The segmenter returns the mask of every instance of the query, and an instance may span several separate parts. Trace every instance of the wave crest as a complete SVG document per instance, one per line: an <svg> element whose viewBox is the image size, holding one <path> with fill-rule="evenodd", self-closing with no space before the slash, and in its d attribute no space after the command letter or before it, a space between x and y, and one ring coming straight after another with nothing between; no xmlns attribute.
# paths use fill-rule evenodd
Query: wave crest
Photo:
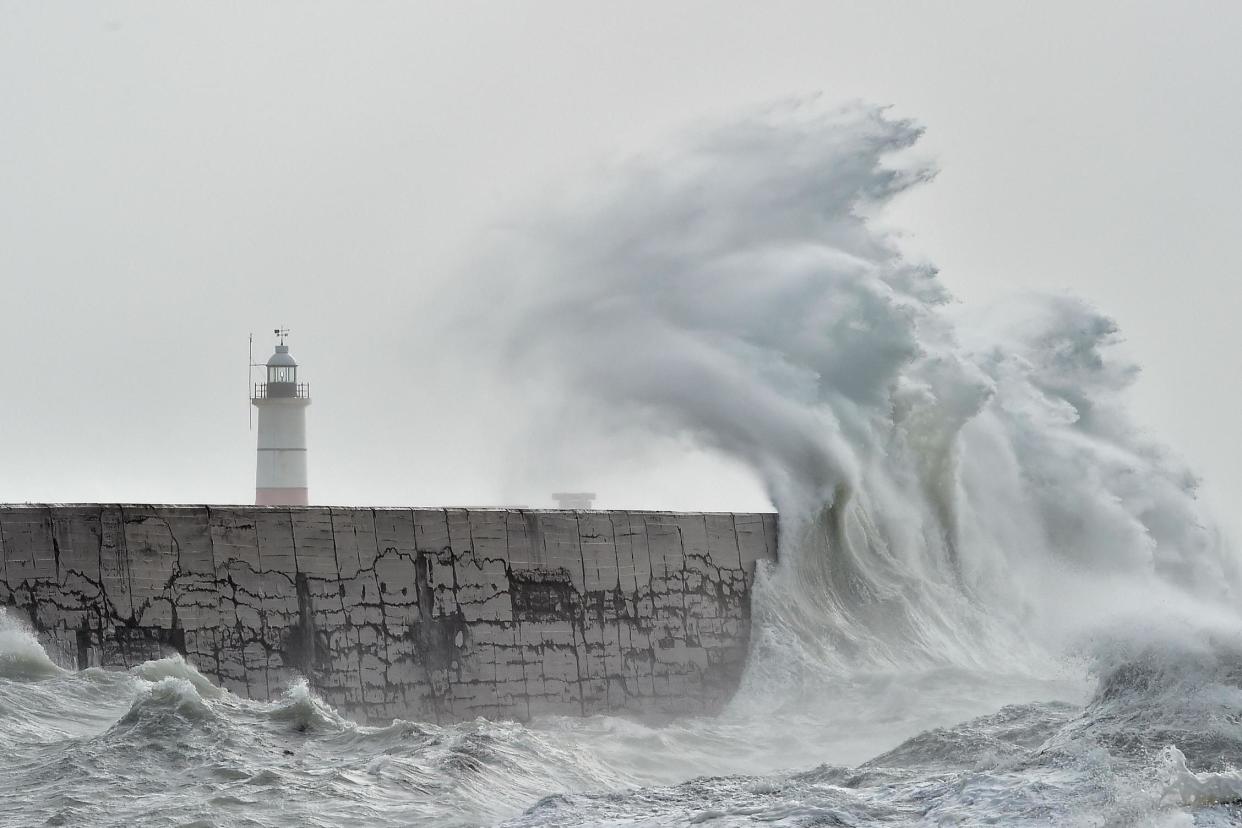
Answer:
<svg viewBox="0 0 1242 828"><path fill-rule="evenodd" d="M146 684L140 688L129 710L118 722L118 726L149 726L162 734L164 722L170 717L191 722L201 721L215 718L215 713L193 683L187 679L178 677L165 677Z"/></svg>
<svg viewBox="0 0 1242 828"><path fill-rule="evenodd" d="M292 683L284 692L281 698L266 708L266 717L273 721L285 723L300 732L313 731L339 731L353 726L336 711L336 710L313 693L306 679L302 678Z"/></svg>
<svg viewBox="0 0 1242 828"><path fill-rule="evenodd" d="M168 679L179 679L188 682L200 697L210 699L220 698L228 692L214 684L179 654L159 659L145 662L130 669L131 675L153 683Z"/></svg>
<svg viewBox="0 0 1242 828"><path fill-rule="evenodd" d="M54 663L31 629L11 616L5 608L0 607L0 678L18 681L35 681L60 676L70 672Z"/></svg>

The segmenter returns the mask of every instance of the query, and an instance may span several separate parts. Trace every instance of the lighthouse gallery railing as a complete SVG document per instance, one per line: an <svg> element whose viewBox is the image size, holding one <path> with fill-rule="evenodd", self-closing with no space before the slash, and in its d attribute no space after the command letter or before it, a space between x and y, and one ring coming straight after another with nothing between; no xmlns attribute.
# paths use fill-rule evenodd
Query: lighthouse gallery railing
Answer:
<svg viewBox="0 0 1242 828"><path fill-rule="evenodd" d="M301 398L310 399L309 383L283 383L255 383L251 399L284 398ZM271 390L275 393L269 393L269 385L276 386Z"/></svg>

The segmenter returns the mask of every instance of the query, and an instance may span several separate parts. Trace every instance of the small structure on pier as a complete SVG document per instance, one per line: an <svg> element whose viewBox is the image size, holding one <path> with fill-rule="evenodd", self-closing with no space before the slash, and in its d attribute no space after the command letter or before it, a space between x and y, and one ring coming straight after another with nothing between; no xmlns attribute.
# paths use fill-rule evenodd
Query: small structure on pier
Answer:
<svg viewBox="0 0 1242 828"><path fill-rule="evenodd" d="M596 497L595 492L559 492L552 494L552 498L556 501L558 509L577 510L592 510L593 502Z"/></svg>

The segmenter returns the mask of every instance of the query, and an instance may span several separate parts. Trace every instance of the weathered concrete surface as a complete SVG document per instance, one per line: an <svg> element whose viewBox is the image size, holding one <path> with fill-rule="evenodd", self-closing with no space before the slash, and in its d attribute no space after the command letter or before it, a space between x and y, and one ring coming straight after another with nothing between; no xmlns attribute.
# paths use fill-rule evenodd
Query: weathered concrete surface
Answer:
<svg viewBox="0 0 1242 828"><path fill-rule="evenodd" d="M449 721L478 716L523 719L543 713L681 714L715 711L730 697L743 667L749 639L749 599L755 561L776 557L776 515L760 514L505 510L103 505L0 506L0 602L29 617L52 656L68 666L127 667L177 650L209 677L236 693L266 700L301 675L336 708L364 719L416 718Z"/></svg>

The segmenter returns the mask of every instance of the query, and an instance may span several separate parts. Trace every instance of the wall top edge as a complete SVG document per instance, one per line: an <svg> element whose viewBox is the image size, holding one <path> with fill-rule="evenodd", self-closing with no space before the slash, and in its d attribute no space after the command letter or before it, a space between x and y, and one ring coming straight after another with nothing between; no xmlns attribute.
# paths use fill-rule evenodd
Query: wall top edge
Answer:
<svg viewBox="0 0 1242 828"><path fill-rule="evenodd" d="M259 506L251 504L226 504L204 503L196 504L170 503L86 502L34 502L28 503L0 503L0 510L77 509L127 508L182 510L216 509L233 510L308 512L327 509L346 511L438 511L503 513L510 512L550 514L602 514L617 513L667 515L777 515L775 511L740 511L624 509L564 509L517 506L507 507L495 506L369 506L314 505L302 506Z"/></svg>

